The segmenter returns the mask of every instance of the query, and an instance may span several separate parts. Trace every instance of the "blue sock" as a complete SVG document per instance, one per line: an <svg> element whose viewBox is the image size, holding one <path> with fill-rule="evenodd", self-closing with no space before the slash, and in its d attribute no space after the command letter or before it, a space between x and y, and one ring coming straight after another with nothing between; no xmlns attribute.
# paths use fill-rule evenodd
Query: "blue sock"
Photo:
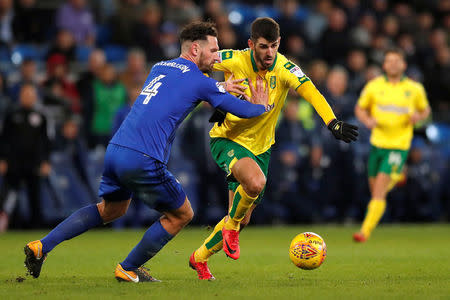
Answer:
<svg viewBox="0 0 450 300"><path fill-rule="evenodd" d="M120 264L126 271L137 269L154 256L171 240L173 236L166 231L162 226L159 220L154 223L150 227L145 233L141 240L133 249L128 255L126 259Z"/></svg>
<svg viewBox="0 0 450 300"><path fill-rule="evenodd" d="M62 222L56 227L45 237L41 241L43 248L42 250L44 254L49 252L57 245L65 240L68 240L83 233L84 232L103 223L98 210L97 205L93 204L82 208L78 210L71 215Z"/></svg>

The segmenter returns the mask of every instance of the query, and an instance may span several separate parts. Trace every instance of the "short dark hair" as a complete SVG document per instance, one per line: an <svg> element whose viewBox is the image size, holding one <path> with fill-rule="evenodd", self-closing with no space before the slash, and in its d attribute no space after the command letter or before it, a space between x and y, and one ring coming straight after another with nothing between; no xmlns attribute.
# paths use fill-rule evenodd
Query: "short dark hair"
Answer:
<svg viewBox="0 0 450 300"><path fill-rule="evenodd" d="M267 17L262 17L254 20L251 25L251 37L252 41L256 41L257 39L261 37L265 39L270 42L277 40L280 36L280 30L279 25L276 21L271 18Z"/></svg>
<svg viewBox="0 0 450 300"><path fill-rule="evenodd" d="M207 40L207 36L212 36L217 37L217 31L215 23L208 21L204 22L200 21L196 21L188 24L183 28L180 34L180 41L182 45L185 41Z"/></svg>
<svg viewBox="0 0 450 300"><path fill-rule="evenodd" d="M393 48L388 48L384 53L384 59L387 55L388 54L393 53L398 55L401 56L402 59L406 61L406 57L404 51L402 49L395 47L391 47Z"/></svg>

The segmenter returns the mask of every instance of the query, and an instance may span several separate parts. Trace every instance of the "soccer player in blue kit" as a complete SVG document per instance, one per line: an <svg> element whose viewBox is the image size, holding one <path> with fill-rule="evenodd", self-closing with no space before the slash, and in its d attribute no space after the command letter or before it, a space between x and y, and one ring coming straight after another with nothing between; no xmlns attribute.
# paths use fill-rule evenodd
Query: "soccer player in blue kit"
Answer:
<svg viewBox="0 0 450 300"><path fill-rule="evenodd" d="M115 273L116 280L130 282L145 282L158 281L151 276L143 265L161 250L192 218L194 214L189 201L179 183L166 167L176 130L180 124L201 100L209 102L213 107L222 109L242 118L256 117L268 110L268 93L261 80L257 80L256 88L249 84L253 96L243 101L227 93L221 84L203 74L212 70L213 64L219 61L217 37L217 32L212 22L195 22L186 26L180 34L181 48L181 57L168 61L163 61L154 65L140 94L127 117L108 145L105 156L104 170L98 194L102 199L101 203L95 204L79 209L61 223L42 239L28 243L25 247L25 265L29 273L35 278L39 277L42 265L48 254L53 248L65 240L71 239L96 226L108 223L126 213L132 197L139 198L150 207L163 213L160 219L152 224L140 241L122 262L117 265Z"/></svg>

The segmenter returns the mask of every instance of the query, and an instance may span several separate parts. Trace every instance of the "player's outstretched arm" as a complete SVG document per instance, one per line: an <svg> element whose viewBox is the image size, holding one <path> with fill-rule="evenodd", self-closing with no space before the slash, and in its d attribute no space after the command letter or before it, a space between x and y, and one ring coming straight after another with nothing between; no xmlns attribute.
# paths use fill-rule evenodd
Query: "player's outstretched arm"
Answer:
<svg viewBox="0 0 450 300"><path fill-rule="evenodd" d="M335 138L344 142L349 143L352 141L356 141L358 134L358 127L338 120L335 116L330 106L324 97L310 81L307 81L300 86L297 90L297 93L313 105L313 106L317 112L321 117Z"/></svg>
<svg viewBox="0 0 450 300"><path fill-rule="evenodd" d="M250 118L258 116L267 111L268 111L268 91L262 88L262 81L255 90L255 95L252 95L251 101L259 104L254 104L247 101L244 101L226 92L222 85L212 79L207 79L211 81L201 88L202 94L201 98L209 102L214 107L226 112L229 112L241 118Z"/></svg>

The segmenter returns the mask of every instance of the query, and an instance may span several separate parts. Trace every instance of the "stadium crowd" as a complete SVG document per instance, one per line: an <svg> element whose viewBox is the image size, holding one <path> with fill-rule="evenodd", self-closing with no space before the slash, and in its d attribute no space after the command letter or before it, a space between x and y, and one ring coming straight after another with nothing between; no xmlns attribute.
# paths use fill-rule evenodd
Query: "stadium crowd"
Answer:
<svg viewBox="0 0 450 300"><path fill-rule="evenodd" d="M213 20L217 25L220 49L243 49L248 47L249 25L256 17L270 16L280 24L281 38L280 52L299 65L326 98L339 118L357 124L353 111L362 88L369 80L382 74L380 66L385 50L393 46L401 48L406 55L408 66L406 75L424 84L433 113L431 119L417 129L408 160L405 180L389 195L386 219L390 221L441 221L450 219L450 38L450 0L420 1L357 0L321 1L278 0L273 1L171 0L162 1L148 0L59 0L43 1L27 0L0 0L0 123L3 127L0 144L0 176L7 176L10 158L19 161L37 145L30 142L28 129L19 130L12 136L3 129L20 106L24 110L34 86L36 98L31 109L45 120L47 146L35 161L23 162L16 176L40 178L40 189L24 179L25 187L35 192L26 194L19 188L16 193L2 185L0 196L0 230L6 228L8 219L12 227L35 227L53 225L82 205L99 201L96 195L102 168L104 150L110 138L120 125L140 91L151 66L156 62L179 56L178 32L183 25L193 20ZM282 118L279 122L264 202L254 213L255 223L348 222L362 219L369 196L367 180L367 159L369 151L369 132L361 123L359 142L348 145L332 139L313 109L306 101L289 94ZM222 217L228 203L224 175L212 159L209 149L209 118L213 109L202 103L181 127L173 147L169 168L182 183L196 213L196 224L212 224ZM114 223L115 227L140 226L149 222L158 215L136 200L124 218ZM222 74L212 74L220 81ZM17 144L12 153L11 143Z"/></svg>

